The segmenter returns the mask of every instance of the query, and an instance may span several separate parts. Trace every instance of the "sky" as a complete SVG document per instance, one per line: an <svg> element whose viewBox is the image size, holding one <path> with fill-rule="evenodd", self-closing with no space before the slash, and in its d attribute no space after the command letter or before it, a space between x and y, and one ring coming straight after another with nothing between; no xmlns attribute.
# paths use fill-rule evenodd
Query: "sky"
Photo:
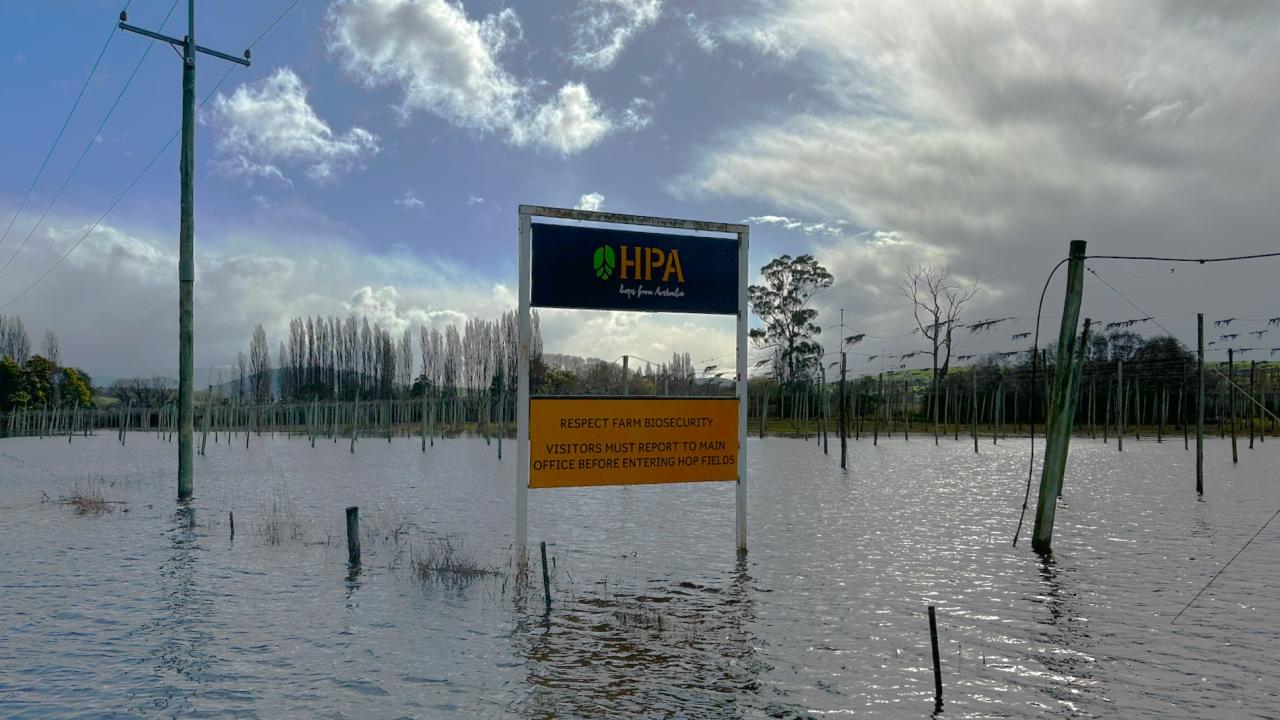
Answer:
<svg viewBox="0 0 1280 720"><path fill-rule="evenodd" d="M958 282L978 286L964 319L1015 318L987 333L957 336L956 355L1024 348L1012 335L1033 329L1040 289L1073 238L1086 239L1093 254L1205 257L1280 250L1280 4L1269 2L896 2L892 0L574 0L535 2L416 0L224 0L197 3L197 42L236 55L253 44L249 69L202 55L197 70L196 367L226 367L261 322L274 348L295 316L362 313L397 332L498 315L516 304L518 205L523 203L751 224L751 268L782 254L811 253L834 274L835 284L815 298L827 346L834 350L843 308L847 334L866 333L849 360L855 374L896 368L892 356L924 347L898 285L910 265L948 266ZM113 28L125 0L0 4L0 230L11 224L0 243L0 313L21 315L37 346L46 328L58 333L63 360L103 378L175 373L178 143L181 61L169 47ZM1244 359L1264 360L1280 345L1278 259L1203 265L1097 259L1089 262L1083 313L1101 323L1152 316L1133 328L1149 335L1167 330L1194 345L1196 312L1235 322L1206 336L1237 332ZM733 318L550 311L542 314L546 350L609 359L625 354L656 361L689 351L697 365L732 362ZM131 0L129 23L185 35L186 2ZM1041 337L1056 337L1062 302L1061 272L1046 294Z"/></svg>

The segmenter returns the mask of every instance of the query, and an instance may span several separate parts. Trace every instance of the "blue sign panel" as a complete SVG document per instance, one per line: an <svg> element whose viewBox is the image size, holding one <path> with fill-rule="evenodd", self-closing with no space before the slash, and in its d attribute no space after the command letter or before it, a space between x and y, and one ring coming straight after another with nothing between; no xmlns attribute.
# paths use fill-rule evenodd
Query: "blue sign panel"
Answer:
<svg viewBox="0 0 1280 720"><path fill-rule="evenodd" d="M532 270L531 305L545 307L737 315L738 308L738 243L735 239L536 223L532 225Z"/></svg>

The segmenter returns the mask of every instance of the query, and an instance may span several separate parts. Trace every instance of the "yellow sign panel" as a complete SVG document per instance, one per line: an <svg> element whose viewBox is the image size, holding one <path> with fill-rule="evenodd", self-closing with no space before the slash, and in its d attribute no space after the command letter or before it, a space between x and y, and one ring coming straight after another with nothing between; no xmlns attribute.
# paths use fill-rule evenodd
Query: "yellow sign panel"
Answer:
<svg viewBox="0 0 1280 720"><path fill-rule="evenodd" d="M530 488L542 488L711 481L737 481L739 401L735 398L675 399L627 398L532 398L530 406Z"/></svg>

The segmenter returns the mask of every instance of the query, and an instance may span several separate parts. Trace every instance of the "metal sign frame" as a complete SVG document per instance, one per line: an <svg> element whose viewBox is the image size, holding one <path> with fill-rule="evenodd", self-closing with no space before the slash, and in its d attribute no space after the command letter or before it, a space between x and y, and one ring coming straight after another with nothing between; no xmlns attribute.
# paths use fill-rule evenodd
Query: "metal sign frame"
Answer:
<svg viewBox="0 0 1280 720"><path fill-rule="evenodd" d="M536 217L655 228L708 232L736 235L738 244L737 270L738 288L736 367L738 410L738 476L735 486L736 510L735 534L738 551L745 552L747 546L746 503L747 468L745 459L747 422L747 337L748 317L747 294L749 226L744 224L700 221L528 205L520 205L518 209L519 233L518 334L517 462L515 546L520 557L525 558L528 544L527 530L530 448L529 444L530 394L531 293L532 289L531 260L532 218Z"/></svg>

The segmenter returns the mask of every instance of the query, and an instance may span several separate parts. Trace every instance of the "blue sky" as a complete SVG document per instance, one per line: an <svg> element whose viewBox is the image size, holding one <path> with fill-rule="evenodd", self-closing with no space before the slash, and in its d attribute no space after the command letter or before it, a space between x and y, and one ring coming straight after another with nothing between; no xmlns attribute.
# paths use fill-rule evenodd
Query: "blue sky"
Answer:
<svg viewBox="0 0 1280 720"><path fill-rule="evenodd" d="M1276 246L1280 10L1268 4L1155 3L1118 9L1104 3L902 3L799 0L681 3L664 0L568 0L556 3L448 2L442 0L302 0L253 50L253 67L233 70L203 110L197 134L198 363L230 363L259 321L275 345L292 315L366 312L395 330L496 314L514 302L517 204L574 205L587 200L608 210L751 223L753 268L782 252L813 252L835 273L838 284L818 300L826 324L844 307L855 329L876 335L866 354L914 350L910 316L895 288L906 264L948 264L963 282L980 282L973 316L1033 315L1026 306L1071 237L1089 238L1094 252L1247 252ZM107 376L171 371L176 318L172 257L176 244L177 143L63 263L4 313L19 313L36 333L56 329L66 358ZM31 235L0 279L0 304L30 285L90 226L178 127L181 61L170 49L135 35L116 32L59 146L0 250L0 265ZM0 5L0 115L5 162L0 165L0 222L12 218L124 3L87 1ZM1187 313L1264 318L1276 314L1270 268L1099 267L1096 271L1185 334ZM732 352L732 323L698 318L551 314L547 349L609 357L627 353L660 359L687 349L698 359ZM237 54L291 3L223 1L198 4L199 44ZM133 0L130 23L157 28L173 0ZM1085 308L1107 321L1136 313L1109 290ZM205 56L198 70L198 96L211 92L227 65ZM92 149L43 223L30 231L88 142ZM93 133L147 47L150 52L100 136ZM164 26L172 36L185 33L185 1ZM1004 338L984 340L957 352L1007 349Z"/></svg>

